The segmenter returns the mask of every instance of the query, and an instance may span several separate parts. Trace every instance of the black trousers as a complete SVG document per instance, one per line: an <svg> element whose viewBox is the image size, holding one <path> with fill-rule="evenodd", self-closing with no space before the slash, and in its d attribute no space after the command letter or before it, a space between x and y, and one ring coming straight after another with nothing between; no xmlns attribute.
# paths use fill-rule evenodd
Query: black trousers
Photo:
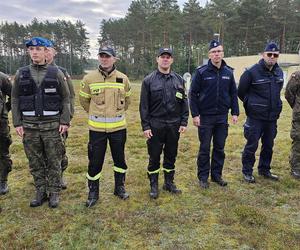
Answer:
<svg viewBox="0 0 300 250"><path fill-rule="evenodd" d="M164 153L163 164L164 170L169 171L173 171L175 168L175 164L177 153L178 145L178 141L180 136L179 129L179 125L167 125L160 128L151 128L153 136L147 140L147 145L149 157L148 172L149 174L158 173L160 166L160 156L163 150Z"/></svg>
<svg viewBox="0 0 300 250"><path fill-rule="evenodd" d="M103 132L89 131L88 155L89 161L88 170L88 174L91 178L101 173L107 147L107 141L109 141L112 156L114 164L114 170L117 172L126 172L127 166L125 160L125 156L124 151L126 140L126 129L124 129L119 131L107 133L108 132Z"/></svg>

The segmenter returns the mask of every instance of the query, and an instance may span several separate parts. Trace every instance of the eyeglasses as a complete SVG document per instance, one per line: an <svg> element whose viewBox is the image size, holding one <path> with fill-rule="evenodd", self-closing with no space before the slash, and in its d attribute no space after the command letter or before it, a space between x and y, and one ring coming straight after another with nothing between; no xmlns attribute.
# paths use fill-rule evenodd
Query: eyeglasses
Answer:
<svg viewBox="0 0 300 250"><path fill-rule="evenodd" d="M216 53L220 53L224 51L222 50L216 50L208 52L214 54Z"/></svg>
<svg viewBox="0 0 300 250"><path fill-rule="evenodd" d="M279 56L279 54L275 53L267 53L266 55L271 58L273 55L274 58L278 58Z"/></svg>

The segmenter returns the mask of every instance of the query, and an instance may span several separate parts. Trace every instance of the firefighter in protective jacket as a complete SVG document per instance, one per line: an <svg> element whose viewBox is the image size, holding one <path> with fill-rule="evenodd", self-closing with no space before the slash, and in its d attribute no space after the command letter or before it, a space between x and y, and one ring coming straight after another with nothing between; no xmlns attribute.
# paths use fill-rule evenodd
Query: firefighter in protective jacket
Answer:
<svg viewBox="0 0 300 250"><path fill-rule="evenodd" d="M100 64L98 69L91 72L84 77L82 81L79 96L81 105L88 114L89 133L88 154L89 161L87 177L88 181L89 193L86 205L88 207L94 206L99 197L99 181L103 164L108 140L111 150L111 152L114 163L114 168L115 186L114 195L126 200L129 196L125 189L125 175L127 168L124 151L126 140L126 125L125 112L130 102L130 85L128 77L124 74L118 71L115 66L116 59L116 54L114 49L110 47L103 47L99 49L98 59Z"/></svg>

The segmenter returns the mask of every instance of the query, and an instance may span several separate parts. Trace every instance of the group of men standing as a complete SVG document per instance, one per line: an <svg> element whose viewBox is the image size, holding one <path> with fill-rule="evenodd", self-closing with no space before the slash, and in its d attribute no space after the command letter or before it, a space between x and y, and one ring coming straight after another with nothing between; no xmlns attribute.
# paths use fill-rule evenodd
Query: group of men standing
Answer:
<svg viewBox="0 0 300 250"><path fill-rule="evenodd" d="M163 151L163 164L164 182L163 189L171 193L180 194L181 190L177 188L174 181L175 165L180 135L186 131L189 116L188 99L194 125L198 128L198 134L200 145L197 160L199 185L203 188L209 188L208 178L211 174L211 180L221 186L226 186L227 182L223 178L222 173L225 157L224 149L228 131L228 112L231 111L233 125L237 123L239 114L238 97L242 100L247 117L244 127L244 135L246 142L242 156L242 167L243 177L246 182L254 183L253 168L255 161L255 154L260 138L262 143L258 168L259 175L274 181L280 179L270 171L274 140L277 133L277 123L282 107L280 93L283 86L283 73L278 65L279 49L275 43L268 43L259 62L246 70L242 75L237 89L232 68L225 63L223 47L218 41L212 40L209 45L209 64L196 68L188 96L186 92L185 82L180 75L171 70L174 54L172 48L160 48L156 58L158 68L145 77L141 85L140 108L141 125L146 138L149 157L148 176L150 183L150 197L156 199L159 195L158 179L160 170L160 158ZM65 142L70 121L74 114L74 89L69 75L65 69L56 65L53 60L56 53L53 42L41 37L33 37L26 44L32 63L19 69L12 86L9 78L1 73L0 82L0 194L8 193L7 176L11 170L12 162L9 155L10 138L7 114L12 105L13 124L18 135L22 137L25 151L36 190L35 198L29 203L31 207L41 206L45 201L49 200L49 207L54 208L58 206L60 189L66 187L62 175L68 163L65 151ZM126 199L130 196L125 189L125 179L127 168L124 151L126 140L126 120L125 113L130 103L131 88L128 77L116 69L117 55L112 47L100 47L98 55L99 67L85 76L81 83L79 95L80 104L88 114L89 135L88 150L88 167L87 176L89 190L86 207L95 206L99 198L99 182L108 142L112 153L115 183L114 194L121 199ZM290 159L291 173L295 178L300 179L300 73L296 72L292 76L286 88L286 98L293 109L293 118L291 136L293 141ZM211 142L213 145L211 154Z"/></svg>

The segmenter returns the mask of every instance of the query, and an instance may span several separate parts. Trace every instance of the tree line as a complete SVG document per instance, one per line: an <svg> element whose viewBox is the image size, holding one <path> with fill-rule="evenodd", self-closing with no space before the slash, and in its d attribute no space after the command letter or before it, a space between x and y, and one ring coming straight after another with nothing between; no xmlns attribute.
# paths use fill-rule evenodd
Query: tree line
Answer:
<svg viewBox="0 0 300 250"><path fill-rule="evenodd" d="M120 61L117 67L133 77L138 78L148 73L156 67L155 55L159 47L167 46L173 48L175 52L175 70L181 73L187 72L193 72L196 66L202 63L203 58L207 57L208 42L214 38L219 39L224 45L225 56L232 56L255 55L262 51L267 42L274 41L278 43L282 53L298 53L300 42L300 0L210 0L202 8L197 0L188 0L183 6L181 11L176 0L136 0L131 3L125 18L103 20L101 23L99 44L109 44L116 47Z"/></svg>
<svg viewBox="0 0 300 250"><path fill-rule="evenodd" d="M41 22L34 18L31 23L27 25L19 24L16 22L11 23L5 22L0 24L0 71L10 74L14 74L18 68L29 64L30 60L24 44L27 39L34 36L41 36L52 40L58 53L56 59L57 64L66 68L70 74L82 74L89 55L89 40L87 36L88 34L84 24L80 21L73 23L63 20L58 20L54 22L45 21Z"/></svg>

